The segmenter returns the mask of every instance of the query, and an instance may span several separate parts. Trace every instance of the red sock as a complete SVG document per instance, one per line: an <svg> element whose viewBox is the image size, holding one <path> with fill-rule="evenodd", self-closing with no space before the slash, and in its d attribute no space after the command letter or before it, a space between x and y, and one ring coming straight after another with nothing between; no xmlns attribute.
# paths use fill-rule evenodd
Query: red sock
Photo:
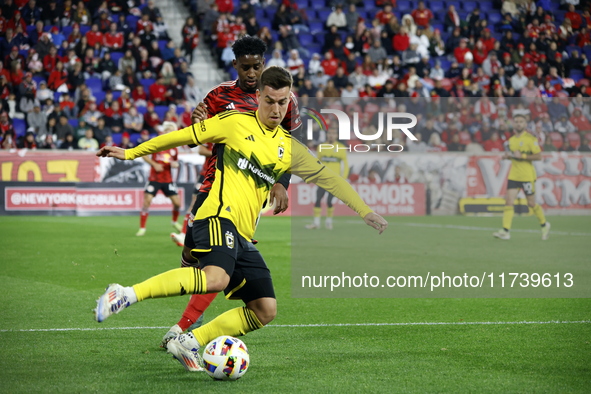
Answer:
<svg viewBox="0 0 591 394"><path fill-rule="evenodd" d="M146 211L142 210L140 214L140 228L144 228L146 227L146 223L149 215L149 213L146 209Z"/></svg>
<svg viewBox="0 0 591 394"><path fill-rule="evenodd" d="M172 214L172 221L175 222L176 222L179 216L179 210L177 209L173 209Z"/></svg>
<svg viewBox="0 0 591 394"><path fill-rule="evenodd" d="M183 225L182 233L186 234L188 223L189 219L191 214L189 213L187 214L186 214L184 218Z"/></svg>
<svg viewBox="0 0 591 394"><path fill-rule="evenodd" d="M209 294L193 294L186 308L180 321L177 323L183 331L184 331L198 319L213 301L217 295L217 293L211 293Z"/></svg>

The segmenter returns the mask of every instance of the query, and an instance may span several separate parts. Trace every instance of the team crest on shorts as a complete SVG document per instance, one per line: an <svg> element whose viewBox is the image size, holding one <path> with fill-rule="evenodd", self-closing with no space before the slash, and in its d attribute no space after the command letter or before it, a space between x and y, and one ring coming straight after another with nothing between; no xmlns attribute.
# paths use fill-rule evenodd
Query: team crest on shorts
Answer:
<svg viewBox="0 0 591 394"><path fill-rule="evenodd" d="M226 244L229 249L233 249L234 247L234 235L230 231L226 231L225 237L226 241Z"/></svg>

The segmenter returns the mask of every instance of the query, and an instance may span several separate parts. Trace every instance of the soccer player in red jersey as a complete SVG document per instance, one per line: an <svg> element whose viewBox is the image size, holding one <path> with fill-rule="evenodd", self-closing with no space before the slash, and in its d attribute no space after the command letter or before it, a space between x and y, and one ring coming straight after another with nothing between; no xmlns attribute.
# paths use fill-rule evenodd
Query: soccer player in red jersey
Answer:
<svg viewBox="0 0 591 394"><path fill-rule="evenodd" d="M227 110L252 111L258 108L256 93L260 77L265 67L264 53L266 52L266 44L259 37L244 36L243 38L236 40L232 47L235 57L233 64L238 73L238 79L221 83L206 94L204 101L197 106L192 115L193 122L197 123ZM203 313L217 295L213 294L193 294L179 322L168 331L163 338L161 347L165 348L170 339L190 328L194 329L200 325ZM191 211L192 218L207 197L215 177L215 170L217 157L215 145L211 157L207 158L204 164L205 177L202 183ZM271 188L270 199L271 204L275 203L274 214L286 211L288 202L287 189L290 179L290 175L285 175ZM301 121L297 101L295 95L291 93L286 115L281 124L284 129L292 132L301 126ZM184 238L184 247L181 259L182 267L197 266L197 261L191 256L190 252L194 245L191 229L188 229ZM171 239L177 244L181 243L183 235L177 234L171 234ZM189 217L188 224L189 228L192 221Z"/></svg>
<svg viewBox="0 0 591 394"><path fill-rule="evenodd" d="M177 221L181 203L177 191L177 187L172 178L171 168L178 168L178 152L176 148L152 154L151 157L145 157L144 160L152 167L151 170L149 180L144 190L144 200L142 209L140 215L140 228L135 236L143 236L146 231L146 224L149 214L149 208L155 195L161 190L173 203L172 222L173 227L180 229L181 227ZM162 127L162 132L167 133L177 129L176 125L171 122L165 122Z"/></svg>

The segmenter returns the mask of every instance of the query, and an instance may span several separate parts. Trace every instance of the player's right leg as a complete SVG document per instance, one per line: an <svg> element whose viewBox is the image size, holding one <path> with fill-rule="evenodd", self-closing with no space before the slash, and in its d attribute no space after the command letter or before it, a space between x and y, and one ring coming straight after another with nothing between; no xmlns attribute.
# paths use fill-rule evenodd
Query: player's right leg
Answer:
<svg viewBox="0 0 591 394"><path fill-rule="evenodd" d="M524 189L526 196L527 201L529 206L538 219L541 227L542 240L546 240L549 238L549 234L551 226L546 220L544 212L541 206L536 203L535 192L534 188L533 183L529 183L529 191Z"/></svg>
<svg viewBox="0 0 591 394"><path fill-rule="evenodd" d="M308 229L319 229L320 227L321 215L322 208L321 207L321 201L326 191L320 187L317 187L316 196L316 200L313 213L313 223L305 226Z"/></svg>
<svg viewBox="0 0 591 394"><path fill-rule="evenodd" d="M193 219L192 208L194 207L201 183L201 181L198 181L194 188L191 201L189 205L189 208L186 213L183 221L181 233L171 233L170 236L173 243L182 248L184 245L185 234L187 233L187 228L189 224Z"/></svg>
<svg viewBox="0 0 591 394"><path fill-rule="evenodd" d="M325 228L329 230L333 230L333 221L334 211L333 202L334 196L331 194L327 192L328 193L327 198L327 215L325 223Z"/></svg>
<svg viewBox="0 0 591 394"><path fill-rule="evenodd" d="M150 181L146 186L144 190L144 199L142 209L140 213L140 227L135 236L141 236L145 235L146 229L146 225L149 214L149 208L153 199L155 195L158 191L158 188Z"/></svg>
<svg viewBox="0 0 591 394"><path fill-rule="evenodd" d="M512 225L512 221L514 214L514 202L518 194L520 185L516 188L515 182L510 180L508 182L506 195L505 200L505 205L503 211L502 228L493 234L494 237L499 239L506 240L510 240L510 230Z"/></svg>

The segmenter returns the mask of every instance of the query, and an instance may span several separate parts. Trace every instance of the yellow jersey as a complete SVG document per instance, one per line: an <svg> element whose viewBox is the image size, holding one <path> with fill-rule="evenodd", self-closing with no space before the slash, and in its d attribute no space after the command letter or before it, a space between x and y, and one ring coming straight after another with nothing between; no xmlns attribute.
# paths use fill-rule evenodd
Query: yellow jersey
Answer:
<svg viewBox="0 0 591 394"><path fill-rule="evenodd" d="M515 135L510 138L508 142L508 147L511 152L519 151L529 155L541 152L537 138L528 132L524 131L519 137ZM535 169L531 161L527 161L522 159L511 158L512 166L508 178L510 180L522 182L533 182L536 180L537 176Z"/></svg>
<svg viewBox="0 0 591 394"><path fill-rule="evenodd" d="M189 127L156 137L134 148L125 151L126 159L129 160L173 147L190 144L216 143L218 155L215 179L208 197L196 213L196 220L214 217L230 219L245 239L253 239L259 215L273 185L287 171L299 176L307 182L314 182L343 201L362 217L372 211L345 180L326 167L300 142L291 138L290 134L281 127L269 129L260 122L258 111L250 112L226 111Z"/></svg>
<svg viewBox="0 0 591 394"><path fill-rule="evenodd" d="M332 144L332 148L325 149L324 145L330 145L328 144L324 144L319 147L317 155L318 159L328 168L329 168L346 179L349 173L349 169L347 157L346 148L342 143L338 142Z"/></svg>

